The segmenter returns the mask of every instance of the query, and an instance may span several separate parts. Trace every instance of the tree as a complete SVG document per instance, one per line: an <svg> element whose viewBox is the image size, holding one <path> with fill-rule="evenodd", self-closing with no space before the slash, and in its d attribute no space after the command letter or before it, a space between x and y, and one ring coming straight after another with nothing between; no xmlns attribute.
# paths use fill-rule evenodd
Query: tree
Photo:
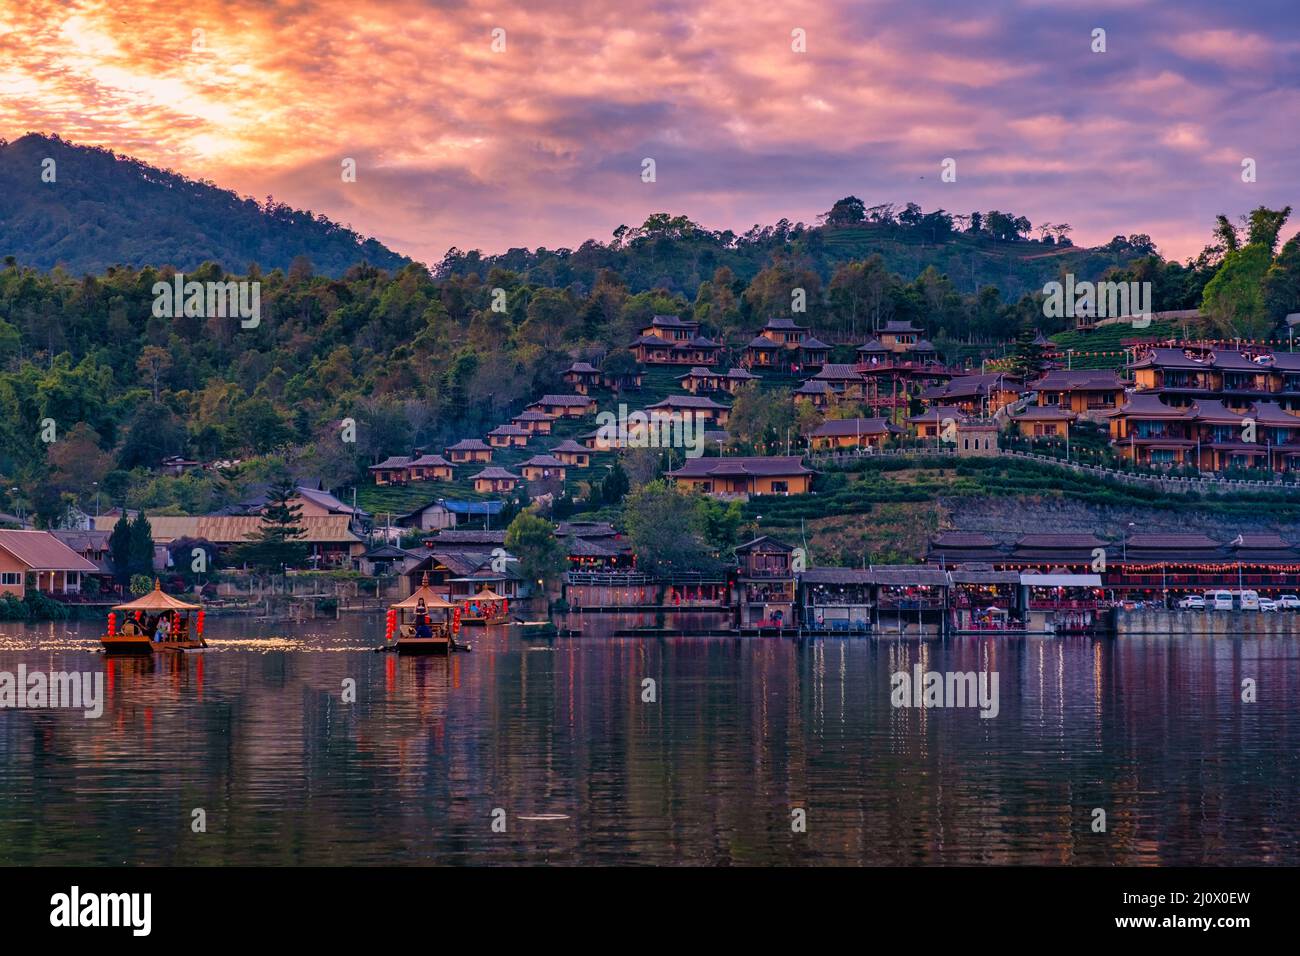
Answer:
<svg viewBox="0 0 1300 956"><path fill-rule="evenodd" d="M865 206L862 200L854 196L848 196L835 202L830 210L821 217L826 225L834 227L850 226L860 224L865 220Z"/></svg>
<svg viewBox="0 0 1300 956"><path fill-rule="evenodd" d="M124 509L114 526L109 538L110 561L115 580L122 585L128 584L131 576L131 522Z"/></svg>
<svg viewBox="0 0 1300 956"><path fill-rule="evenodd" d="M302 565L307 559L309 548L303 541L307 534L300 522L302 506L292 502L298 491L292 481L282 478L274 483L267 494L267 502L262 511L260 526L247 543L236 546L232 556L236 563L244 563L260 571L269 572Z"/></svg>
<svg viewBox="0 0 1300 956"><path fill-rule="evenodd" d="M1264 276L1262 290L1266 310L1274 322L1280 323L1290 314L1300 310L1300 233L1287 242Z"/></svg>
<svg viewBox="0 0 1300 956"><path fill-rule="evenodd" d="M1261 205L1252 211L1248 217L1248 244L1257 244L1265 246L1271 255L1275 249L1280 231L1292 211L1291 205L1278 210L1271 210Z"/></svg>
<svg viewBox="0 0 1300 956"><path fill-rule="evenodd" d="M544 587L552 584L564 570L565 553L551 522L529 512L521 512L511 522L504 537L504 547L519 560L521 573L530 581L542 581Z"/></svg>
<svg viewBox="0 0 1300 956"><path fill-rule="evenodd" d="M159 399L159 384L160 376L172 366L172 357L166 350L149 344L142 351L136 365L138 371L149 376L152 390L153 403L157 404Z"/></svg>
<svg viewBox="0 0 1300 956"><path fill-rule="evenodd" d="M129 539L129 559L128 564L131 575L152 575L154 571L154 544L151 525L142 509L130 524Z"/></svg>
<svg viewBox="0 0 1300 956"><path fill-rule="evenodd" d="M620 461L615 461L608 473L601 482L600 491L600 499L606 504L615 505L619 504L630 489L630 483L628 475Z"/></svg>
<svg viewBox="0 0 1300 956"><path fill-rule="evenodd" d="M1263 280L1271 265L1270 250L1263 244L1253 243L1227 252L1218 271L1205 287L1201 310L1218 329L1228 336L1255 339L1264 339L1272 329L1274 322L1267 310L1262 292Z"/></svg>
<svg viewBox="0 0 1300 956"><path fill-rule="evenodd" d="M701 497L697 505L695 520L695 526L705 543L722 557L728 557L739 542L739 536L744 519L742 505L738 499L726 503L707 497Z"/></svg>
<svg viewBox="0 0 1300 956"><path fill-rule="evenodd" d="M696 510L690 497L662 480L655 480L631 492L625 499L624 518L629 538L641 569L662 574L684 571L704 570L717 565L696 532Z"/></svg>

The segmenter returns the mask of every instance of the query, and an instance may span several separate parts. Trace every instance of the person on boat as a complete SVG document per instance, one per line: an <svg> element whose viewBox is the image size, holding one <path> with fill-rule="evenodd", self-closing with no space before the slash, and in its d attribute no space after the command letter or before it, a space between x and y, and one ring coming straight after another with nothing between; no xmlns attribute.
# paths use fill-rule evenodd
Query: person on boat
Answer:
<svg viewBox="0 0 1300 956"><path fill-rule="evenodd" d="M167 641L170 635L170 625L167 617L165 615L160 617L154 639L157 642L163 642Z"/></svg>
<svg viewBox="0 0 1300 956"><path fill-rule="evenodd" d="M430 619L427 614L421 614L417 619L416 638L431 638L433 635Z"/></svg>

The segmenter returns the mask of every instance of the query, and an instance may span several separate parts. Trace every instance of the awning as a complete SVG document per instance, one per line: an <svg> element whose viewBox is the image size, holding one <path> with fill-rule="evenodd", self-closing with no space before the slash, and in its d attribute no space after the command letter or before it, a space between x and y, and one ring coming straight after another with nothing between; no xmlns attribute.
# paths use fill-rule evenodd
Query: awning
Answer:
<svg viewBox="0 0 1300 956"><path fill-rule="evenodd" d="M1020 583L1027 586L1062 587L1102 587L1102 580L1100 575L1092 574L1021 574Z"/></svg>

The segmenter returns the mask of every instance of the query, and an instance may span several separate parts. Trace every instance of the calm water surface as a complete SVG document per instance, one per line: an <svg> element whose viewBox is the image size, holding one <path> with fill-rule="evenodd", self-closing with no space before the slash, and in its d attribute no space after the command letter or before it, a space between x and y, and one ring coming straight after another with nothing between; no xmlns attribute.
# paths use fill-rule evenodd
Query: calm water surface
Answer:
<svg viewBox="0 0 1300 956"><path fill-rule="evenodd" d="M93 651L98 624L0 625L0 670L102 670L109 699L97 721L71 711L0 711L0 864L349 864L412 863L905 864L1295 864L1300 861L1300 647L1286 639L961 638L938 642L861 639L636 639L607 636L612 619L587 619L585 637L530 643L509 630L469 631L474 651L447 658L403 659L369 650L383 635L377 616L292 627L209 617L209 651L148 661L108 660ZM893 709L889 675L919 663L927 670L995 669L1000 675L1000 714L983 720L974 709ZM791 833L791 808L807 809L807 833ZM1258 703L1240 702L1242 679L1258 681ZM1107 833L1091 832L1094 807L1107 809ZM193 809L206 810L207 833L191 832ZM657 682L657 703L642 703L643 679ZM496 807L507 811L507 833L491 830ZM347 678L356 680L356 704L340 700Z"/></svg>

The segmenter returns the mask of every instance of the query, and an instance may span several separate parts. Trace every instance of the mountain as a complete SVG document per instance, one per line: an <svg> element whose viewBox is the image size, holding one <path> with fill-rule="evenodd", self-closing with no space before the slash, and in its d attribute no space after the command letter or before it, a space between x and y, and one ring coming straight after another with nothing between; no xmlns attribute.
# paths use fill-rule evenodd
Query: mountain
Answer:
<svg viewBox="0 0 1300 956"><path fill-rule="evenodd" d="M173 267L188 271L206 261L215 261L228 270L241 273L253 262L265 271L288 268L297 255L307 256L318 273L337 277L359 261L393 271L410 260L320 215L295 210L283 204L262 203L101 148L78 146L57 137L29 134L9 144L0 139L0 256L13 256L20 264L48 270L58 264L74 275L98 273L113 265ZM45 159L54 159L55 182L42 182Z"/></svg>

